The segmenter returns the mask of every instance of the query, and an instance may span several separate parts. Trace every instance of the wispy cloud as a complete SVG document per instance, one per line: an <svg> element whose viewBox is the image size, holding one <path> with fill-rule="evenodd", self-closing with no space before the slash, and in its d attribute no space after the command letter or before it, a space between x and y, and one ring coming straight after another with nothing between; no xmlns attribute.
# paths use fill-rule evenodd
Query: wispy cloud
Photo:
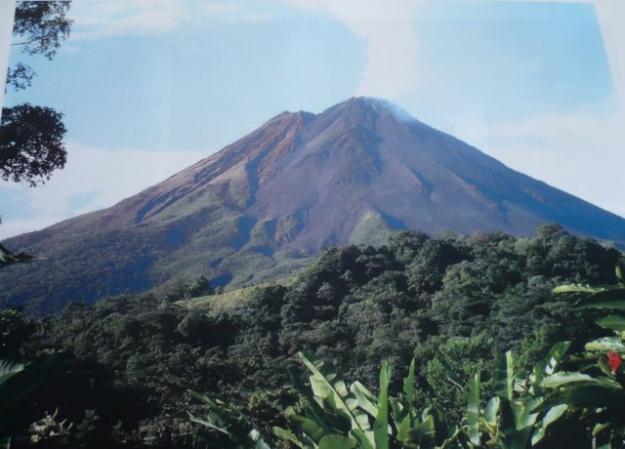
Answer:
<svg viewBox="0 0 625 449"><path fill-rule="evenodd" d="M76 215L112 206L123 199L161 181L201 159L205 154L193 151L160 152L143 149L129 149L109 150L92 148L70 143L67 148L71 156L65 169L56 172L47 184L33 189L28 189L20 185L4 182L0 184L0 189L5 190L4 194L18 194L24 196L26 202L21 209L34 211L32 215L25 217L13 217L4 210L3 222L0 226L0 239L21 233L39 229Z"/></svg>
<svg viewBox="0 0 625 449"><path fill-rule="evenodd" d="M420 61L421 47L413 22L415 13L427 0L283 0L288 4L308 9L329 13L345 24L358 36L363 39L367 47L367 62L356 95L369 95L390 98L398 98L420 82L421 74L426 68Z"/></svg>
<svg viewBox="0 0 625 449"><path fill-rule="evenodd" d="M474 133L470 141L515 169L531 175L615 213L625 217L625 206L621 187L623 154L623 125L625 117L622 113L603 116L578 114L536 117L517 121L492 125L478 133Z"/></svg>
<svg viewBox="0 0 625 449"><path fill-rule="evenodd" d="M75 22L72 39L81 40L123 35L150 35L168 33L193 24L200 24L208 20L248 21L253 20L261 20L267 17L247 10L242 4L230 1L218 0L74 0L71 15Z"/></svg>
<svg viewBox="0 0 625 449"><path fill-rule="evenodd" d="M367 64L363 73L361 82L355 94L380 96L390 98L397 98L427 78L427 63L421 60L421 45L415 27L415 18L419 12L429 4L434 4L435 0L282 0L287 4L329 13L342 22L365 41L367 48ZM619 100L625 109L625 48L622 44L625 32L622 25L625 20L625 1L621 0L454 0L460 2L489 2L594 4L596 8Z"/></svg>
<svg viewBox="0 0 625 449"><path fill-rule="evenodd" d="M625 217L625 208L620 187L623 156L625 152L625 70L625 29L622 25L625 21L625 2L621 0L492 0L502 1L556 3L581 3L594 4L612 74L612 82L618 109L602 115L575 110L558 116L539 116L502 124L493 124L471 140L513 167L551 183L598 205Z"/></svg>

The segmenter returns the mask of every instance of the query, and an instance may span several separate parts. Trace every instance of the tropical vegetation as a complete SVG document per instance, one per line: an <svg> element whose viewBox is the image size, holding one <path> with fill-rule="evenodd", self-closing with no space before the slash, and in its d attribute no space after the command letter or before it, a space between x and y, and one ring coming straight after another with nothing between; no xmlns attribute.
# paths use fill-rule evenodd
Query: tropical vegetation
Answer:
<svg viewBox="0 0 625 449"><path fill-rule="evenodd" d="M501 234L467 236L447 235L434 239L416 232L397 233L386 246L329 248L309 270L291 279L238 292L214 292L204 279L139 295L123 295L88 305L73 303L58 315L38 317L10 307L0 310L0 359L23 365L0 385L0 435L10 447L290 448L577 448L622 447L623 342L623 270L618 249L573 236L556 226L546 226L533 238L516 238Z"/></svg>

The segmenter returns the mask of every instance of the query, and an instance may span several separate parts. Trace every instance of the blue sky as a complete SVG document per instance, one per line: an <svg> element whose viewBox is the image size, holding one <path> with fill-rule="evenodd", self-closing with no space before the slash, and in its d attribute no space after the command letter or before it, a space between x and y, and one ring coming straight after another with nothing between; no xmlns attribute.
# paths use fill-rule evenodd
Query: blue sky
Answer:
<svg viewBox="0 0 625 449"><path fill-rule="evenodd" d="M35 229L77 214L111 205L228 144L285 109L318 112L353 95L374 95L395 101L419 119L463 139L515 168L625 216L625 208L615 192L620 174L607 160L623 157L620 94L622 51L625 41L605 19L614 17L590 3L499 1L383 0L76 0L71 13L75 20L74 33L53 62L34 58L26 59L39 74L30 90L7 94L7 104L28 101L57 108L65 113L70 163L45 186L33 189L9 183L0 184L1 237ZM12 62L24 59L15 51Z"/></svg>

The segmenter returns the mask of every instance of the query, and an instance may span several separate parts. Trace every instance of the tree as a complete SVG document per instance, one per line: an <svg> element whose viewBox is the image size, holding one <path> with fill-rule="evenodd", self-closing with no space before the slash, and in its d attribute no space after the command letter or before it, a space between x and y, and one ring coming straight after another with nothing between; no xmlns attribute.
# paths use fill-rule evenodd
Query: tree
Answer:
<svg viewBox="0 0 625 449"><path fill-rule="evenodd" d="M63 42L69 37L72 21L67 18L67 12L70 7L71 1L20 1L17 5L15 15L15 21L13 33L16 40L12 45L16 47L22 47L22 53L29 55L43 55L51 61ZM9 68L7 80L7 85L19 90L29 86L33 78L36 74L32 68L19 62L14 68Z"/></svg>
<svg viewBox="0 0 625 449"><path fill-rule="evenodd" d="M3 179L18 182L26 182L33 187L50 179L52 171L65 167L67 153L63 141L66 131L62 118L63 114L48 107L33 106L28 103L2 109L0 128L0 175ZM16 8L13 33L16 40L12 45L22 47L22 52L29 56L42 55L51 61L61 44L69 35L72 22L66 17L71 1L19 1ZM17 91L30 86L36 74L31 67L22 63L17 63L15 67L8 69L6 89L10 86ZM22 253L14 254L4 247L0 245L0 268L18 263L31 261L35 258Z"/></svg>
<svg viewBox="0 0 625 449"><path fill-rule="evenodd" d="M197 279L186 286L184 290L184 295L185 299L187 299L209 295L213 294L214 291L210 283L206 277L202 275Z"/></svg>
<svg viewBox="0 0 625 449"><path fill-rule="evenodd" d="M63 140L66 130L62 120L63 115L51 108L23 104L2 110L2 121L0 125L0 174L4 180L29 183L32 187L48 180L53 171L64 167L66 160L66 152ZM30 56L42 55L51 61L61 44L69 35L72 22L66 16L71 1L20 1L17 6L13 32L15 40L12 46L21 47L23 53ZM30 86L36 74L30 66L18 62L13 68L9 68L6 88L11 87L17 91Z"/></svg>
<svg viewBox="0 0 625 449"><path fill-rule="evenodd" d="M47 180L55 169L62 168L66 162L66 153L63 140L66 130L62 120L62 114L50 108L24 104L9 108L3 109L2 122L0 129L0 174L4 180L11 180L17 182L27 181L31 186L37 185L37 180Z"/></svg>

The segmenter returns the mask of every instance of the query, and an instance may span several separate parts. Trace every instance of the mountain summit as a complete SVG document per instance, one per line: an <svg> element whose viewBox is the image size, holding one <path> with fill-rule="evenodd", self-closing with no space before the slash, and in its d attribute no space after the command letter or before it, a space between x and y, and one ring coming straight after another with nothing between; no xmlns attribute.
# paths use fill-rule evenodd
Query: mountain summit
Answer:
<svg viewBox="0 0 625 449"><path fill-rule="evenodd" d="M108 209L73 218L43 230L9 239L6 246L47 258L33 265L2 270L0 278L5 286L19 273L20 283L0 292L0 300L10 304L32 301L42 310L52 310L70 299L91 300L126 291L139 291L182 275L205 275L216 284L241 283L284 274L327 246L381 241L392 230L410 228L434 234L446 229L462 233L502 231L516 235L530 235L542 224L555 221L575 233L618 242L625 242L625 220L584 201L517 172L463 142L423 124L398 107L385 100L362 97L347 100L318 114L303 112L279 114L248 135L168 179Z"/></svg>

